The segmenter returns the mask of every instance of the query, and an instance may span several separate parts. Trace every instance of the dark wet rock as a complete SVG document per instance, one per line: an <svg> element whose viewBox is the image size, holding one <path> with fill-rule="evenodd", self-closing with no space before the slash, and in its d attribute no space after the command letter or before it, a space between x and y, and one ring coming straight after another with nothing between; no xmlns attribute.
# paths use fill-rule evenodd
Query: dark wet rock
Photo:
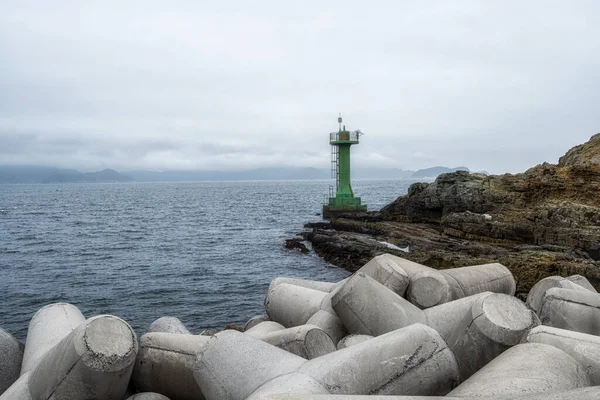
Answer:
<svg viewBox="0 0 600 400"><path fill-rule="evenodd" d="M590 247L590 248L588 251L589 254L592 259L598 261L600 260L600 243L598 243L594 245Z"/></svg>
<svg viewBox="0 0 600 400"><path fill-rule="evenodd" d="M288 249L292 250L296 250L302 253L303 254L308 254L309 250L303 242L303 239L295 238L291 238L293 239L287 239L285 243L285 247Z"/></svg>
<svg viewBox="0 0 600 400"><path fill-rule="evenodd" d="M230 324L230 325L225 326L223 330L235 330L239 332L244 332L244 328L239 326L233 325Z"/></svg>

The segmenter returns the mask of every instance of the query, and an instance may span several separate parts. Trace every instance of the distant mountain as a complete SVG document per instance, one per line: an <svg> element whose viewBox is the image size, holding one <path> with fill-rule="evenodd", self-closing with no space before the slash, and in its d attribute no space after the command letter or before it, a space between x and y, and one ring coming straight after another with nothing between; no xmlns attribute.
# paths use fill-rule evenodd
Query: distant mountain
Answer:
<svg viewBox="0 0 600 400"><path fill-rule="evenodd" d="M123 175L116 171L111 169L105 169L105 170L94 172L82 173L78 171L68 172L61 172L52 175L43 180L42 183L100 183L123 182L128 182L133 181L131 177Z"/></svg>
<svg viewBox="0 0 600 400"><path fill-rule="evenodd" d="M462 167L451 168L439 166L432 167L418 170L412 174L411 178L434 178L441 174L450 172L461 171L471 171L467 167L461 166Z"/></svg>
<svg viewBox="0 0 600 400"><path fill-rule="evenodd" d="M355 179L409 179L415 171L409 170L405 170L397 168L369 168L357 167L352 169L352 178Z"/></svg>
<svg viewBox="0 0 600 400"><path fill-rule="evenodd" d="M125 174L131 177L136 181L145 182L190 181L221 181L244 180L300 180L331 179L331 172L327 169L286 167L284 168L262 168L244 171L126 171ZM352 169L352 179L409 179L415 171L390 168L369 168L357 167Z"/></svg>
<svg viewBox="0 0 600 400"><path fill-rule="evenodd" d="M166 182L189 181L235 181L258 180L304 180L331 179L330 169L284 167L280 168L261 168L249 170L226 171L128 171L121 173L111 169L94 172L82 172L72 169L64 169L49 167L25 166L0 166L0 184L5 183L94 183L117 182ZM358 167L352 169L352 179L411 179L434 178L441 173L459 170L469 170L465 167L449 168L439 166L416 171L393 168Z"/></svg>
<svg viewBox="0 0 600 400"><path fill-rule="evenodd" d="M78 171L57 168L33 166L0 166L0 183L40 183L50 176L55 174L76 172Z"/></svg>
<svg viewBox="0 0 600 400"><path fill-rule="evenodd" d="M125 173L136 181L143 182L162 182L185 181L225 181L248 180L302 180L325 179L330 178L329 171L324 169L308 168L261 168L257 169L242 171L128 171Z"/></svg>
<svg viewBox="0 0 600 400"><path fill-rule="evenodd" d="M131 178L121 174L111 169L106 169L101 171L84 173L71 169L63 169L51 167L27 166L0 166L0 184L17 183L75 183L98 182L127 182L132 180Z"/></svg>

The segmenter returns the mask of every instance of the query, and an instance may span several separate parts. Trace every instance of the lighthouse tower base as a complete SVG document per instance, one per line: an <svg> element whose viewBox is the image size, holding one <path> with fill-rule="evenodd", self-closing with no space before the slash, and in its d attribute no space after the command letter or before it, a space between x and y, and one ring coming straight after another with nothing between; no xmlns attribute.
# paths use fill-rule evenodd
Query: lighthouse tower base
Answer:
<svg viewBox="0 0 600 400"><path fill-rule="evenodd" d="M332 197L328 199L328 203L323 205L323 218L326 219L334 218L339 215L342 214L365 212L367 211L367 205L361 204L361 197Z"/></svg>

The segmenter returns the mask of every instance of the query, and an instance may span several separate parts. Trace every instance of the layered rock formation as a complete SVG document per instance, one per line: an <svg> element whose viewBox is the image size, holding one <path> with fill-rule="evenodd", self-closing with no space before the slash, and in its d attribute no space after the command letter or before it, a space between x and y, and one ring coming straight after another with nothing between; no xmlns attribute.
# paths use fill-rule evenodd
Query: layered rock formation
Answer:
<svg viewBox="0 0 600 400"><path fill-rule="evenodd" d="M433 183L418 183L411 185L407 195L400 197L379 212L360 215L347 215L332 221L329 225L311 226L313 231L305 235L319 254L335 264L354 270L371 257L387 251L436 268L448 268L478 263L498 261L508 266L517 279L519 293L526 293L535 281L554 274L584 274L596 285L600 284L600 154L600 133L584 144L572 148L555 164L543 163L520 174L488 175L459 171L441 175ZM400 247L410 246L410 254L403 254L380 242L390 243Z"/></svg>

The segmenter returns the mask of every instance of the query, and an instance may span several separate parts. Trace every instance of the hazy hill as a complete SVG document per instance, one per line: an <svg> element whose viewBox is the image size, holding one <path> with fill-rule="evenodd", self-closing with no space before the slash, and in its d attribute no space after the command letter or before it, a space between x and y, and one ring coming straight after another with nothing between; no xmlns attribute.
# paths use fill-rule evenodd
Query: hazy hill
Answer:
<svg viewBox="0 0 600 400"><path fill-rule="evenodd" d="M298 180L329 179L329 171L323 169L309 168L261 168L245 171L128 171L125 173L136 181L143 182L160 182L183 181L223 181L246 180Z"/></svg>
<svg viewBox="0 0 600 400"><path fill-rule="evenodd" d="M72 169L63 169L51 167L25 166L0 166L0 184L5 183L92 183L115 182L166 182L189 181L228 181L261 180L304 180L331 179L331 173L329 169L283 167L279 168L261 168L250 170L228 171L128 171L121 173L111 169L94 172L82 172ZM416 171L394 168L357 167L352 169L352 179L409 179L434 178L441 173L459 170L469 170L465 167L449 168L440 166Z"/></svg>
<svg viewBox="0 0 600 400"><path fill-rule="evenodd" d="M415 171L411 170L405 170L397 168L365 168L357 167L352 169L352 179L409 179Z"/></svg>
<svg viewBox="0 0 600 400"><path fill-rule="evenodd" d="M41 182L43 183L99 183L122 182L129 182L133 180L131 178L111 169L106 169L101 171L83 173L78 171L66 172L60 172L49 176Z"/></svg>
<svg viewBox="0 0 600 400"><path fill-rule="evenodd" d="M441 166L432 167L418 170L412 174L411 178L425 178L429 177L434 178L441 174L450 172L461 171L466 171L471 172L467 167L462 166L454 168L450 168Z"/></svg>
<svg viewBox="0 0 600 400"><path fill-rule="evenodd" d="M132 177L135 181L146 182L187 181L219 181L242 180L300 180L331 179L331 173L329 169L305 168L299 168L287 167L285 168L262 168L244 171L127 171L125 174ZM410 178L414 171L394 168L371 168L357 167L352 169L352 179L406 179Z"/></svg>
<svg viewBox="0 0 600 400"><path fill-rule="evenodd" d="M27 166L0 166L0 184L15 183L66 183L71 182L75 183L96 182L126 182L131 181L131 178L121 174L111 169L106 169L102 171L83 173L79 171L71 169L63 169L51 167Z"/></svg>

